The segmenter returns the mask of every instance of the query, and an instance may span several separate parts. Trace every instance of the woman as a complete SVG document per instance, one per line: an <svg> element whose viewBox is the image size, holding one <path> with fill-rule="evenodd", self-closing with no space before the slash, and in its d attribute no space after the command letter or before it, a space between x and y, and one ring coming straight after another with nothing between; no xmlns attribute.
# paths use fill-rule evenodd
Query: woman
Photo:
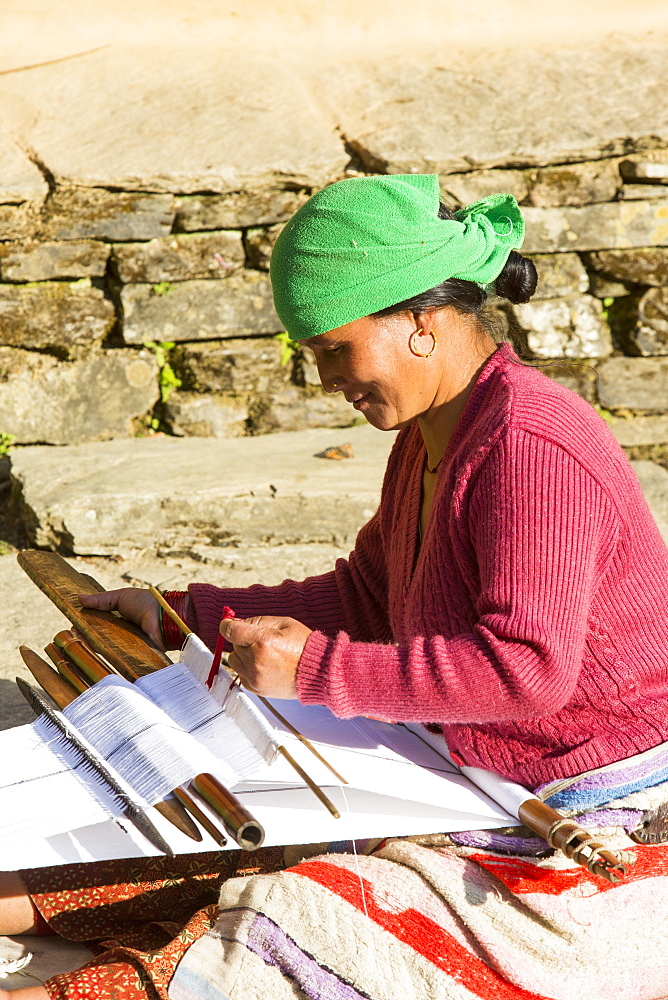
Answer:
<svg viewBox="0 0 668 1000"><path fill-rule="evenodd" d="M440 205L436 176L352 178L317 193L287 224L276 245L270 267L277 311L290 335L313 350L325 391L338 391L377 428L401 430L390 456L379 511L360 532L354 551L330 573L298 583L235 590L199 585L169 597L174 607L211 647L220 629L233 648L229 660L248 688L265 695L327 705L339 716L369 715L439 724L456 760L496 771L536 789L563 778L552 801L605 827L637 859L628 881L614 889L525 837L455 836L435 849L404 841L388 841L369 857L308 860L287 871L224 883L218 910L194 917L177 944L154 948L169 970L152 976L150 954L107 950L96 969L96 996L164 996L176 960L170 997L303 997L529 997L652 1000L668 995L668 930L649 918L649 904L668 913L667 846L637 847L625 834L668 795L668 617L668 555L628 462L604 423L584 401L518 361L508 345L496 346L479 319L488 285L512 301L527 301L537 284L533 265L517 253L525 227L513 198L495 195L454 215ZM171 649L181 642L145 591L125 590L83 598L86 606L117 609ZM68 936L52 873L24 873L13 889L25 923L39 913ZM105 992L118 960L142 969L141 993ZM82 996L76 978L17 993L27 999ZM226 603L245 621L220 621Z"/></svg>

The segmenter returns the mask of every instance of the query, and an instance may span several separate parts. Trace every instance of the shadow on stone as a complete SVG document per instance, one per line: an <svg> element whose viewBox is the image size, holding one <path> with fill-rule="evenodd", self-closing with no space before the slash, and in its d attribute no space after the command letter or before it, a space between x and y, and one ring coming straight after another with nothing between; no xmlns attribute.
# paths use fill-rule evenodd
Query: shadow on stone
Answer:
<svg viewBox="0 0 668 1000"><path fill-rule="evenodd" d="M31 723L36 717L20 693L14 681L6 679L0 679L0 729L3 730Z"/></svg>

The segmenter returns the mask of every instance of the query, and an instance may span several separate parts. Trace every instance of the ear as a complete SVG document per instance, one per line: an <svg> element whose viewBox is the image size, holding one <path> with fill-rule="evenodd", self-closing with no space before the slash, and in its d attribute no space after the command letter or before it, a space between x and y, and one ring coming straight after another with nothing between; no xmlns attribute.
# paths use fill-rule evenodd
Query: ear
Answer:
<svg viewBox="0 0 668 1000"><path fill-rule="evenodd" d="M433 329L438 315L443 310L433 310L427 310L417 313L415 312L411 313L416 329L421 328L424 330L428 330Z"/></svg>

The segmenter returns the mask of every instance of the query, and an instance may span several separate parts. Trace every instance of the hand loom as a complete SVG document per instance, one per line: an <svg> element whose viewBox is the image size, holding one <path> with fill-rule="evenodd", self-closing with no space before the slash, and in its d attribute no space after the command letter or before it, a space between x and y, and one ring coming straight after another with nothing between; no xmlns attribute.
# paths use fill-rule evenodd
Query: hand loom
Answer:
<svg viewBox="0 0 668 1000"><path fill-rule="evenodd" d="M268 844L316 842L379 836L392 836L505 826L516 816L555 847L609 881L619 881L625 871L618 858L585 831L516 784L473 767L459 769L449 761L445 742L417 726L403 727L361 719L337 720L326 709L289 702L280 703L284 724L270 725L276 710L237 688L230 692L231 678L220 673L210 692L219 705L225 701L225 710L207 731L208 751L216 744L227 757L235 791L253 805L268 831ZM148 675L169 665L169 659L146 642L140 631L116 615L80 607L76 594L104 589L53 553L28 551L19 554L19 563L43 592L61 609L82 636L128 680L140 679L136 687L149 690L159 713L161 698L170 713L168 688L183 703L190 676L205 678L211 666L211 654L194 634L187 637L182 654L183 663L167 669L158 683ZM279 741L299 745L294 729L309 737L342 774L355 779L349 787L332 783L331 767L316 767L317 780L341 803L341 822L316 810L290 772L275 759ZM96 692L98 716L109 712L120 681L110 677L73 703L74 708ZM197 728L199 737L214 718L202 695L200 708L209 720L178 719L182 733ZM112 856L134 856L131 845L109 847ZM231 739L229 725L236 726L244 738ZM205 838L199 850L211 850L210 841Z"/></svg>

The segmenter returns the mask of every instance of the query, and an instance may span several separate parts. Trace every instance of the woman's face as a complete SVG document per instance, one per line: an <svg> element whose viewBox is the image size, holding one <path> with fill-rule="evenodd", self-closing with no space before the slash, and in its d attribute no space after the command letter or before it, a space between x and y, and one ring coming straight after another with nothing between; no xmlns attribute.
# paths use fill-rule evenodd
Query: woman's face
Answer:
<svg viewBox="0 0 668 1000"><path fill-rule="evenodd" d="M382 317L364 317L324 334L304 340L304 345L313 351L323 387L327 392L341 391L347 400L374 426L383 430L399 429L425 413L434 402L439 382L439 365L435 358L416 357L409 349L410 336L418 328L411 312Z"/></svg>

